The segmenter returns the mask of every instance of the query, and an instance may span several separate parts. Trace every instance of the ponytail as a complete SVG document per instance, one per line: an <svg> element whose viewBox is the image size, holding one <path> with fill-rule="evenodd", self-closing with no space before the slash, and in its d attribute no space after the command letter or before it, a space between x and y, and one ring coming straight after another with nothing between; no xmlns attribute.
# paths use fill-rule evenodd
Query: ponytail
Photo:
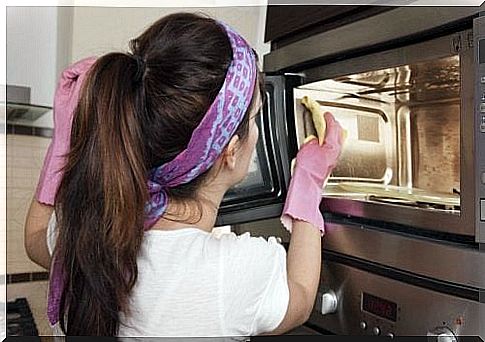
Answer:
<svg viewBox="0 0 485 342"><path fill-rule="evenodd" d="M137 256L143 239L144 206L148 198L146 181L147 173L144 144L140 117L146 115L143 79L144 73L142 60L131 55L119 53L110 53L98 59L85 80L73 121L70 151L55 201L59 234L54 257L62 264L65 279L60 306L60 322L62 330L68 335L116 335L120 324L119 312L128 312L130 292L137 280Z"/></svg>

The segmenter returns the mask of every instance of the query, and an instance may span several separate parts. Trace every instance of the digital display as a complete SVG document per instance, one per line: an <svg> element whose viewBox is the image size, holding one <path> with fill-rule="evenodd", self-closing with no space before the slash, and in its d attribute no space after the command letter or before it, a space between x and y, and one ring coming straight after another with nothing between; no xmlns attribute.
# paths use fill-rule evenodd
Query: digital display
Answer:
<svg viewBox="0 0 485 342"><path fill-rule="evenodd" d="M383 318L391 321L396 322L397 320L397 304L389 301L369 294L364 292L362 295L362 310Z"/></svg>

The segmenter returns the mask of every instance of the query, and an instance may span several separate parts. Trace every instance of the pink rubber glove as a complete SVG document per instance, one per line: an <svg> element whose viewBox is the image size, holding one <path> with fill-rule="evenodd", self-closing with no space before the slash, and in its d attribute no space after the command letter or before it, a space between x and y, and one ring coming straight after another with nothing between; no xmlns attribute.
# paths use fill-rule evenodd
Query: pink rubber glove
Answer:
<svg viewBox="0 0 485 342"><path fill-rule="evenodd" d="M54 131L52 140L46 154L36 190L35 198L40 202L46 204L53 205L57 189L63 175L61 171L65 163L65 155L69 152L71 127L73 114L78 102L79 94L82 83L89 69L94 64L96 57L89 57L73 64L64 70L58 83L54 99L54 106L53 110L54 120Z"/></svg>
<svg viewBox="0 0 485 342"><path fill-rule="evenodd" d="M322 235L325 233L324 224L322 215L319 209L319 205L322 197L322 189L326 180L329 176L335 166L340 155L342 144L344 139L343 134L343 129L331 114L327 112L324 116L327 124L325 141L321 147L318 143L318 139L314 139L308 142L301 147L296 157L296 165L290 183L285 204L281 218L281 222L288 231L292 232L292 220L295 219L308 222L312 224L319 229Z"/></svg>

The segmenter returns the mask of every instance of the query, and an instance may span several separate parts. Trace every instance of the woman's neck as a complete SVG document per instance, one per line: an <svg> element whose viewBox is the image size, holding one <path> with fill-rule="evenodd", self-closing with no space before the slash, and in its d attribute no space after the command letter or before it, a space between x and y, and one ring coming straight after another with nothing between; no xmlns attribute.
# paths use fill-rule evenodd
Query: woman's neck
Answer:
<svg viewBox="0 0 485 342"><path fill-rule="evenodd" d="M212 190L202 189L198 194L198 199L182 202L169 201L166 214L159 219L151 229L156 230L174 230L192 227L211 232L215 225L219 206L222 200L225 191L213 189Z"/></svg>

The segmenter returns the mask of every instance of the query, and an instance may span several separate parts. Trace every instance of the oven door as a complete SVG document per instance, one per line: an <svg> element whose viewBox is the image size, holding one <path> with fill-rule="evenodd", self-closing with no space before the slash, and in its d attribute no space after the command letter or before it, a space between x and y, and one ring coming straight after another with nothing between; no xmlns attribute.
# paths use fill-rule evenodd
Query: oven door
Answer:
<svg viewBox="0 0 485 342"><path fill-rule="evenodd" d="M257 117L257 122L259 129L259 136L248 174L244 181L231 188L225 195L220 207L216 225L227 225L243 223L257 220L273 218L280 215L286 194L286 188L289 181L289 156L296 145L295 141L288 141L288 130L286 116L292 116L292 113L287 113L287 108L292 109L293 89L300 84L300 78L296 76L265 76L266 97L261 113Z"/></svg>

